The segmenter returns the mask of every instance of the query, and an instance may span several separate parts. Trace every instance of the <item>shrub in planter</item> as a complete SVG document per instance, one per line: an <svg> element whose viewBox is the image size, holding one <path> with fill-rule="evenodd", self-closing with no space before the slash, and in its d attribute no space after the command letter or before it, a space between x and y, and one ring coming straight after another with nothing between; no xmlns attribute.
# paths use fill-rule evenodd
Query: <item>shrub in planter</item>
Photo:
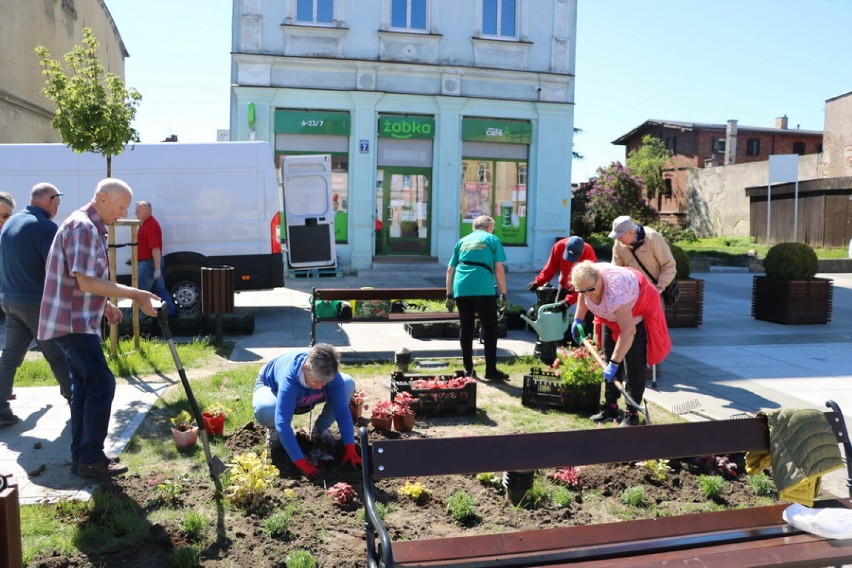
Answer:
<svg viewBox="0 0 852 568"><path fill-rule="evenodd" d="M671 252L676 262L676 273L675 278L678 282L680 293L679 301L673 306L665 306L665 312L667 323L670 328L679 327L696 327L702 323L703 317L703 279L691 279L691 261L689 255L683 249L676 245L670 245Z"/></svg>
<svg viewBox="0 0 852 568"><path fill-rule="evenodd" d="M689 278L691 274L691 262L688 254L679 246L672 244L670 247L672 254L676 262L676 274L675 278L679 280Z"/></svg>
<svg viewBox="0 0 852 568"><path fill-rule="evenodd" d="M818 270L818 260L816 254L811 247L803 243L791 242L775 244L768 251L763 262L765 272L767 277L783 280L809 279L814 277Z"/></svg>
<svg viewBox="0 0 852 568"><path fill-rule="evenodd" d="M755 276L753 280L752 301L752 315L755 319L786 324L824 324L829 322L831 318L833 295L833 283L830 279L814 278L819 266L815 252L807 244L787 242L774 245L767 252L763 264L766 276Z"/></svg>

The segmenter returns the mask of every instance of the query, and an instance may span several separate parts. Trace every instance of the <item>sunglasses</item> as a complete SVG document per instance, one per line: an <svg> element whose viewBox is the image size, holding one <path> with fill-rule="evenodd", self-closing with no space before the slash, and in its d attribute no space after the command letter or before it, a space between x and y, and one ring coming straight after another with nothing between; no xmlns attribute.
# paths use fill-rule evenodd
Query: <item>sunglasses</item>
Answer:
<svg viewBox="0 0 852 568"><path fill-rule="evenodd" d="M64 194L62 193L58 193L54 195L52 195L48 198L52 199L56 198L61 200L61 199Z"/></svg>
<svg viewBox="0 0 852 568"><path fill-rule="evenodd" d="M597 284L597 279L592 286L587 288L581 289L576 289L575 291L579 293L585 293L593 291L596 288Z"/></svg>

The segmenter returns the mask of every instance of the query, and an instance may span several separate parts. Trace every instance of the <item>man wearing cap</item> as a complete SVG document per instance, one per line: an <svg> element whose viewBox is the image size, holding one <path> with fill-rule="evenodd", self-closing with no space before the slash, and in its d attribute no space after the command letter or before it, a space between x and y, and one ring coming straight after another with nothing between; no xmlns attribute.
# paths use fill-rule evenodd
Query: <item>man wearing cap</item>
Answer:
<svg viewBox="0 0 852 568"><path fill-rule="evenodd" d="M597 258L593 248L579 236L572 236L560 240L552 247L549 257L543 269L528 286L528 290L533 292L539 287L551 281L558 270L559 274L559 291L557 297L557 301L565 300L569 306L577 302L577 293L573 289L570 283L571 270L576 263L586 260L596 262Z"/></svg>
<svg viewBox="0 0 852 568"><path fill-rule="evenodd" d="M625 266L635 268L647 277L656 288L660 295L676 276L676 263L669 246L661 235L654 230L634 222L629 216L624 215L616 218L613 222L612 232L608 236L615 240L612 252L612 264L619 266ZM654 373L659 374L659 367L655 365L653 372L650 367L646 372L646 378L655 377Z"/></svg>
<svg viewBox="0 0 852 568"><path fill-rule="evenodd" d="M613 222L613 227L609 237L615 240L612 251L612 264L619 266L633 267L648 276L660 294L674 280L676 273L676 263L670 248L663 237L654 230L636 223L628 216L624 215L616 218Z"/></svg>

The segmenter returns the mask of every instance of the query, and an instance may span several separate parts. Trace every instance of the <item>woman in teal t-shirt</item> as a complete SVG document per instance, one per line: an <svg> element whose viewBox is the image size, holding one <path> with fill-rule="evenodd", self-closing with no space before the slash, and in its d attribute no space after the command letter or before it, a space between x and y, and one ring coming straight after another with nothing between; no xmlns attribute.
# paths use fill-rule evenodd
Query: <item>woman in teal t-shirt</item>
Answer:
<svg viewBox="0 0 852 568"><path fill-rule="evenodd" d="M480 318L486 365L485 378L489 380L505 380L510 377L496 367L498 301L501 307L505 306L506 283L503 263L507 259L500 240L493 235L494 221L490 216L482 215L473 220L473 232L457 242L447 270L446 283L448 310L458 306L460 321L460 340L464 369L468 376L476 377L473 365L473 337L476 315ZM499 297L495 292L495 279Z"/></svg>

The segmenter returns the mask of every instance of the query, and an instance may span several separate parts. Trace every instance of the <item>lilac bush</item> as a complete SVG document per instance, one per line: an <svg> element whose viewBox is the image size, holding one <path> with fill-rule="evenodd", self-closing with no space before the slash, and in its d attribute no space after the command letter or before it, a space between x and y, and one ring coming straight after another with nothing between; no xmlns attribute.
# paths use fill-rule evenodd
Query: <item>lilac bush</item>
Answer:
<svg viewBox="0 0 852 568"><path fill-rule="evenodd" d="M635 220L643 224L649 224L658 220L660 216L648 203L644 197L645 193L645 188L641 178L635 177L619 162L613 162L606 169L602 168L597 169L598 177L591 180L592 184L586 193L587 201L585 205L586 213L585 223L592 228L592 232L610 232L612 220L621 215L629 215Z"/></svg>

